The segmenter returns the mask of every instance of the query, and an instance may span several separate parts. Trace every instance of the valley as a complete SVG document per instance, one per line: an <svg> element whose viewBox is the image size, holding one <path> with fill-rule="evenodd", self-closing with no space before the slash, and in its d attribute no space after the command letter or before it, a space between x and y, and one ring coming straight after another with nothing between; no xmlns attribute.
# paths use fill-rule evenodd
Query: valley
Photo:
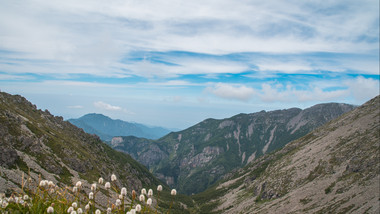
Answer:
<svg viewBox="0 0 380 214"><path fill-rule="evenodd" d="M29 174L32 180L49 179L61 186L72 185L78 181L82 181L85 188L90 188L91 184L100 177L108 177L116 173L118 185L138 190L144 187L153 188L162 184L167 191L175 187L179 193L172 213L298 213L346 212L351 213L375 213L379 211L379 188L380 175L379 170L380 96L376 97L359 107L337 103L319 104L303 110L294 108L267 112L263 111L250 114L241 114L225 119L207 119L185 130L170 133L156 140L127 136L113 137L108 145L101 141L98 136L88 134L60 117L51 115L48 110L42 111L21 96L0 92L0 135L1 143L0 170L0 192L10 194L13 189L21 188L20 173ZM163 212L169 208L170 194L163 194L158 209ZM104 205L107 194L100 192L97 203Z"/></svg>

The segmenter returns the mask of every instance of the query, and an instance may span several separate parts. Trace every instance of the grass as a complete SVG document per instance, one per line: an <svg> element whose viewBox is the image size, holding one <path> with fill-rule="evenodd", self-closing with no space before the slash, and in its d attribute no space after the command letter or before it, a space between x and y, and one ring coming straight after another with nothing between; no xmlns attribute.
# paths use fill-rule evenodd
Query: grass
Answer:
<svg viewBox="0 0 380 214"><path fill-rule="evenodd" d="M61 187L51 181L43 180L39 177L38 181L34 181L30 176L25 177L23 172L21 179L21 186L19 190L14 192L8 197L0 198L0 213L60 213L99 213L97 212L121 214L140 210L140 213L166 213L185 213L190 213L179 203L175 203L177 195L171 195L165 191L161 192L157 192L152 195L147 195L147 193L137 193L133 191L124 195L120 190L115 181L110 182L110 188L103 187L103 183L98 183L95 188L87 189L78 182L72 187ZM99 201L95 200L99 192L106 193L108 201L106 206L98 203ZM156 201L158 204L148 204L148 200ZM141 200L141 195L146 196ZM93 194L88 194L91 190ZM163 198L167 200L163 202Z"/></svg>

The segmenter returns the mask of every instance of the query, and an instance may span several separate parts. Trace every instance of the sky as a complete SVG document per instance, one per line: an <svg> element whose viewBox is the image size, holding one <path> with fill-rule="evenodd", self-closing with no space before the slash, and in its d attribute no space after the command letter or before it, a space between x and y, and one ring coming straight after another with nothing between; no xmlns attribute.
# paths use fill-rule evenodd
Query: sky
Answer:
<svg viewBox="0 0 380 214"><path fill-rule="evenodd" d="M47 109L53 114L67 119L80 117L88 113L100 113L115 119L183 130L208 118L222 119L241 113L250 113L297 107L303 109L319 103L338 102L360 105L379 94L379 0L326 0L322 1L276 0L194 0L190 1L168 0L163 1L151 0L20 0L14 1L0 0L0 90L12 94L21 94L42 110Z"/></svg>

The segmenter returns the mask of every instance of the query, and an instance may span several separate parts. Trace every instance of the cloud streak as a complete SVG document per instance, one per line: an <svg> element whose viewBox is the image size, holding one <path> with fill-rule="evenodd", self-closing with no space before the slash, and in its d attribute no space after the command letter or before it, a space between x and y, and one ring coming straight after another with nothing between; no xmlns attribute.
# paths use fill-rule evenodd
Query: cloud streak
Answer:
<svg viewBox="0 0 380 214"><path fill-rule="evenodd" d="M100 101L96 101L98 102L94 102L94 106L98 108L103 110L116 111L121 111L122 109L122 108L118 106L114 106L107 103Z"/></svg>
<svg viewBox="0 0 380 214"><path fill-rule="evenodd" d="M18 1L3 1L0 10L0 80L1 90L8 90L19 94L28 93L35 95L54 94L62 97L77 94L88 102L73 100L67 102L108 112L134 114L120 107L124 105L131 107L129 102L118 107L98 100L117 103L121 100L133 100L141 105L132 107L137 116L145 115L141 110L148 107L155 108L162 99L177 106L189 104L199 105L198 113L213 104L215 99L227 106L245 106L251 110L252 103L275 104L283 105L338 100L358 103L378 94L379 70L379 13L378 0L362 0L310 1L282 0L262 1L258 0L246 1L221 0L217 1L181 1L173 0L161 1L99 0L67 1L22 0ZM152 112L162 115L169 115L173 110L166 106ZM77 110L63 105L67 110ZM168 117L156 119L163 121Z"/></svg>
<svg viewBox="0 0 380 214"><path fill-rule="evenodd" d="M206 88L206 91L211 93L218 97L224 98L227 99L233 99L243 101L247 101L255 94L255 90L249 87L247 87L243 85L235 85L223 83L218 83L211 87Z"/></svg>

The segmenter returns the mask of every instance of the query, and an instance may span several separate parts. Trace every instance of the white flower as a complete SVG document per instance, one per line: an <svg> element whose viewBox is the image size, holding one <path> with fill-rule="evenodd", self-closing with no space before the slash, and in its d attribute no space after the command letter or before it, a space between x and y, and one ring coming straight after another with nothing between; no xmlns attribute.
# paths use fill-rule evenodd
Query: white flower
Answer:
<svg viewBox="0 0 380 214"><path fill-rule="evenodd" d="M171 190L171 195L175 196L177 193L178 192L174 189Z"/></svg>
<svg viewBox="0 0 380 214"><path fill-rule="evenodd" d="M74 209L77 208L77 204L78 203L74 202L73 201L72 206Z"/></svg>
<svg viewBox="0 0 380 214"><path fill-rule="evenodd" d="M71 213L74 209L73 207L69 207L67 211L67 213Z"/></svg>
<svg viewBox="0 0 380 214"><path fill-rule="evenodd" d="M111 214L112 212L112 210L109 206L107 209L107 214Z"/></svg>
<svg viewBox="0 0 380 214"><path fill-rule="evenodd" d="M19 197L15 197L14 199L15 203L19 203Z"/></svg>
<svg viewBox="0 0 380 214"><path fill-rule="evenodd" d="M54 208L51 206L50 205L47 209L47 213L54 213Z"/></svg>
<svg viewBox="0 0 380 214"><path fill-rule="evenodd" d="M152 205L152 199L150 197L147 201L147 205L150 206Z"/></svg>
<svg viewBox="0 0 380 214"><path fill-rule="evenodd" d="M69 214L76 214L78 213L74 210Z"/></svg>
<svg viewBox="0 0 380 214"><path fill-rule="evenodd" d="M103 184L104 180L101 176L98 181L99 184Z"/></svg>
<svg viewBox="0 0 380 214"><path fill-rule="evenodd" d="M137 212L140 212L141 210L141 205L139 204L137 204L135 208Z"/></svg>
<svg viewBox="0 0 380 214"><path fill-rule="evenodd" d="M24 200L28 200L29 198L29 196L28 195L24 195L23 198Z"/></svg>
<svg viewBox="0 0 380 214"><path fill-rule="evenodd" d="M95 214L101 214L101 212L98 208L95 212Z"/></svg>
<svg viewBox="0 0 380 214"><path fill-rule="evenodd" d="M158 192L162 191L163 188L162 185L158 185L157 187L157 191L160 191Z"/></svg>
<svg viewBox="0 0 380 214"><path fill-rule="evenodd" d="M123 195L120 194L118 197L120 200L123 200Z"/></svg>
<svg viewBox="0 0 380 214"><path fill-rule="evenodd" d="M85 210L89 210L90 209L90 205L88 204L85 206Z"/></svg>
<svg viewBox="0 0 380 214"><path fill-rule="evenodd" d="M2 203L2 208L6 208L8 206L8 202L6 202L5 199Z"/></svg>
<svg viewBox="0 0 380 214"><path fill-rule="evenodd" d="M72 191L74 192L72 193L76 193L78 190L79 189L75 186L74 186Z"/></svg>
<svg viewBox="0 0 380 214"><path fill-rule="evenodd" d="M125 214L131 214L131 212L129 211Z"/></svg>
<svg viewBox="0 0 380 214"><path fill-rule="evenodd" d="M121 190L121 195L126 196L127 194L127 190L124 186Z"/></svg>
<svg viewBox="0 0 380 214"><path fill-rule="evenodd" d="M145 201L145 197L142 193L139 197L139 199L142 203L143 202Z"/></svg>
<svg viewBox="0 0 380 214"><path fill-rule="evenodd" d="M136 214L136 210L135 209L131 209L130 212L132 214Z"/></svg>
<svg viewBox="0 0 380 214"><path fill-rule="evenodd" d="M153 191L154 190L150 189L148 191L148 196L151 197L153 196Z"/></svg>
<svg viewBox="0 0 380 214"><path fill-rule="evenodd" d="M48 186L50 187L54 187L56 185L52 182L54 181L48 181Z"/></svg>
<svg viewBox="0 0 380 214"><path fill-rule="evenodd" d="M91 186L91 191L95 192L96 191L96 187L97 187L96 183L93 183Z"/></svg>
<svg viewBox="0 0 380 214"><path fill-rule="evenodd" d="M146 194L146 189L144 187L141 191L141 194Z"/></svg>
<svg viewBox="0 0 380 214"><path fill-rule="evenodd" d="M41 180L39 184L39 186L44 187L47 185L47 181L45 180Z"/></svg>
<svg viewBox="0 0 380 214"><path fill-rule="evenodd" d="M120 206L121 204L121 200L119 199L117 199L115 203L116 206Z"/></svg>
<svg viewBox="0 0 380 214"><path fill-rule="evenodd" d="M107 189L107 190L111 188L111 186L110 182L106 182L105 185L105 189Z"/></svg>
<svg viewBox="0 0 380 214"><path fill-rule="evenodd" d="M82 214L83 212L82 208L78 208L77 212L78 214Z"/></svg>
<svg viewBox="0 0 380 214"><path fill-rule="evenodd" d="M90 200L94 199L94 193L92 192L89 193L89 198Z"/></svg>
<svg viewBox="0 0 380 214"><path fill-rule="evenodd" d="M111 181L116 181L117 179L115 174L112 174L111 177Z"/></svg>
<svg viewBox="0 0 380 214"><path fill-rule="evenodd" d="M80 181L78 181L75 186L78 188L80 188L82 186L82 182Z"/></svg>

